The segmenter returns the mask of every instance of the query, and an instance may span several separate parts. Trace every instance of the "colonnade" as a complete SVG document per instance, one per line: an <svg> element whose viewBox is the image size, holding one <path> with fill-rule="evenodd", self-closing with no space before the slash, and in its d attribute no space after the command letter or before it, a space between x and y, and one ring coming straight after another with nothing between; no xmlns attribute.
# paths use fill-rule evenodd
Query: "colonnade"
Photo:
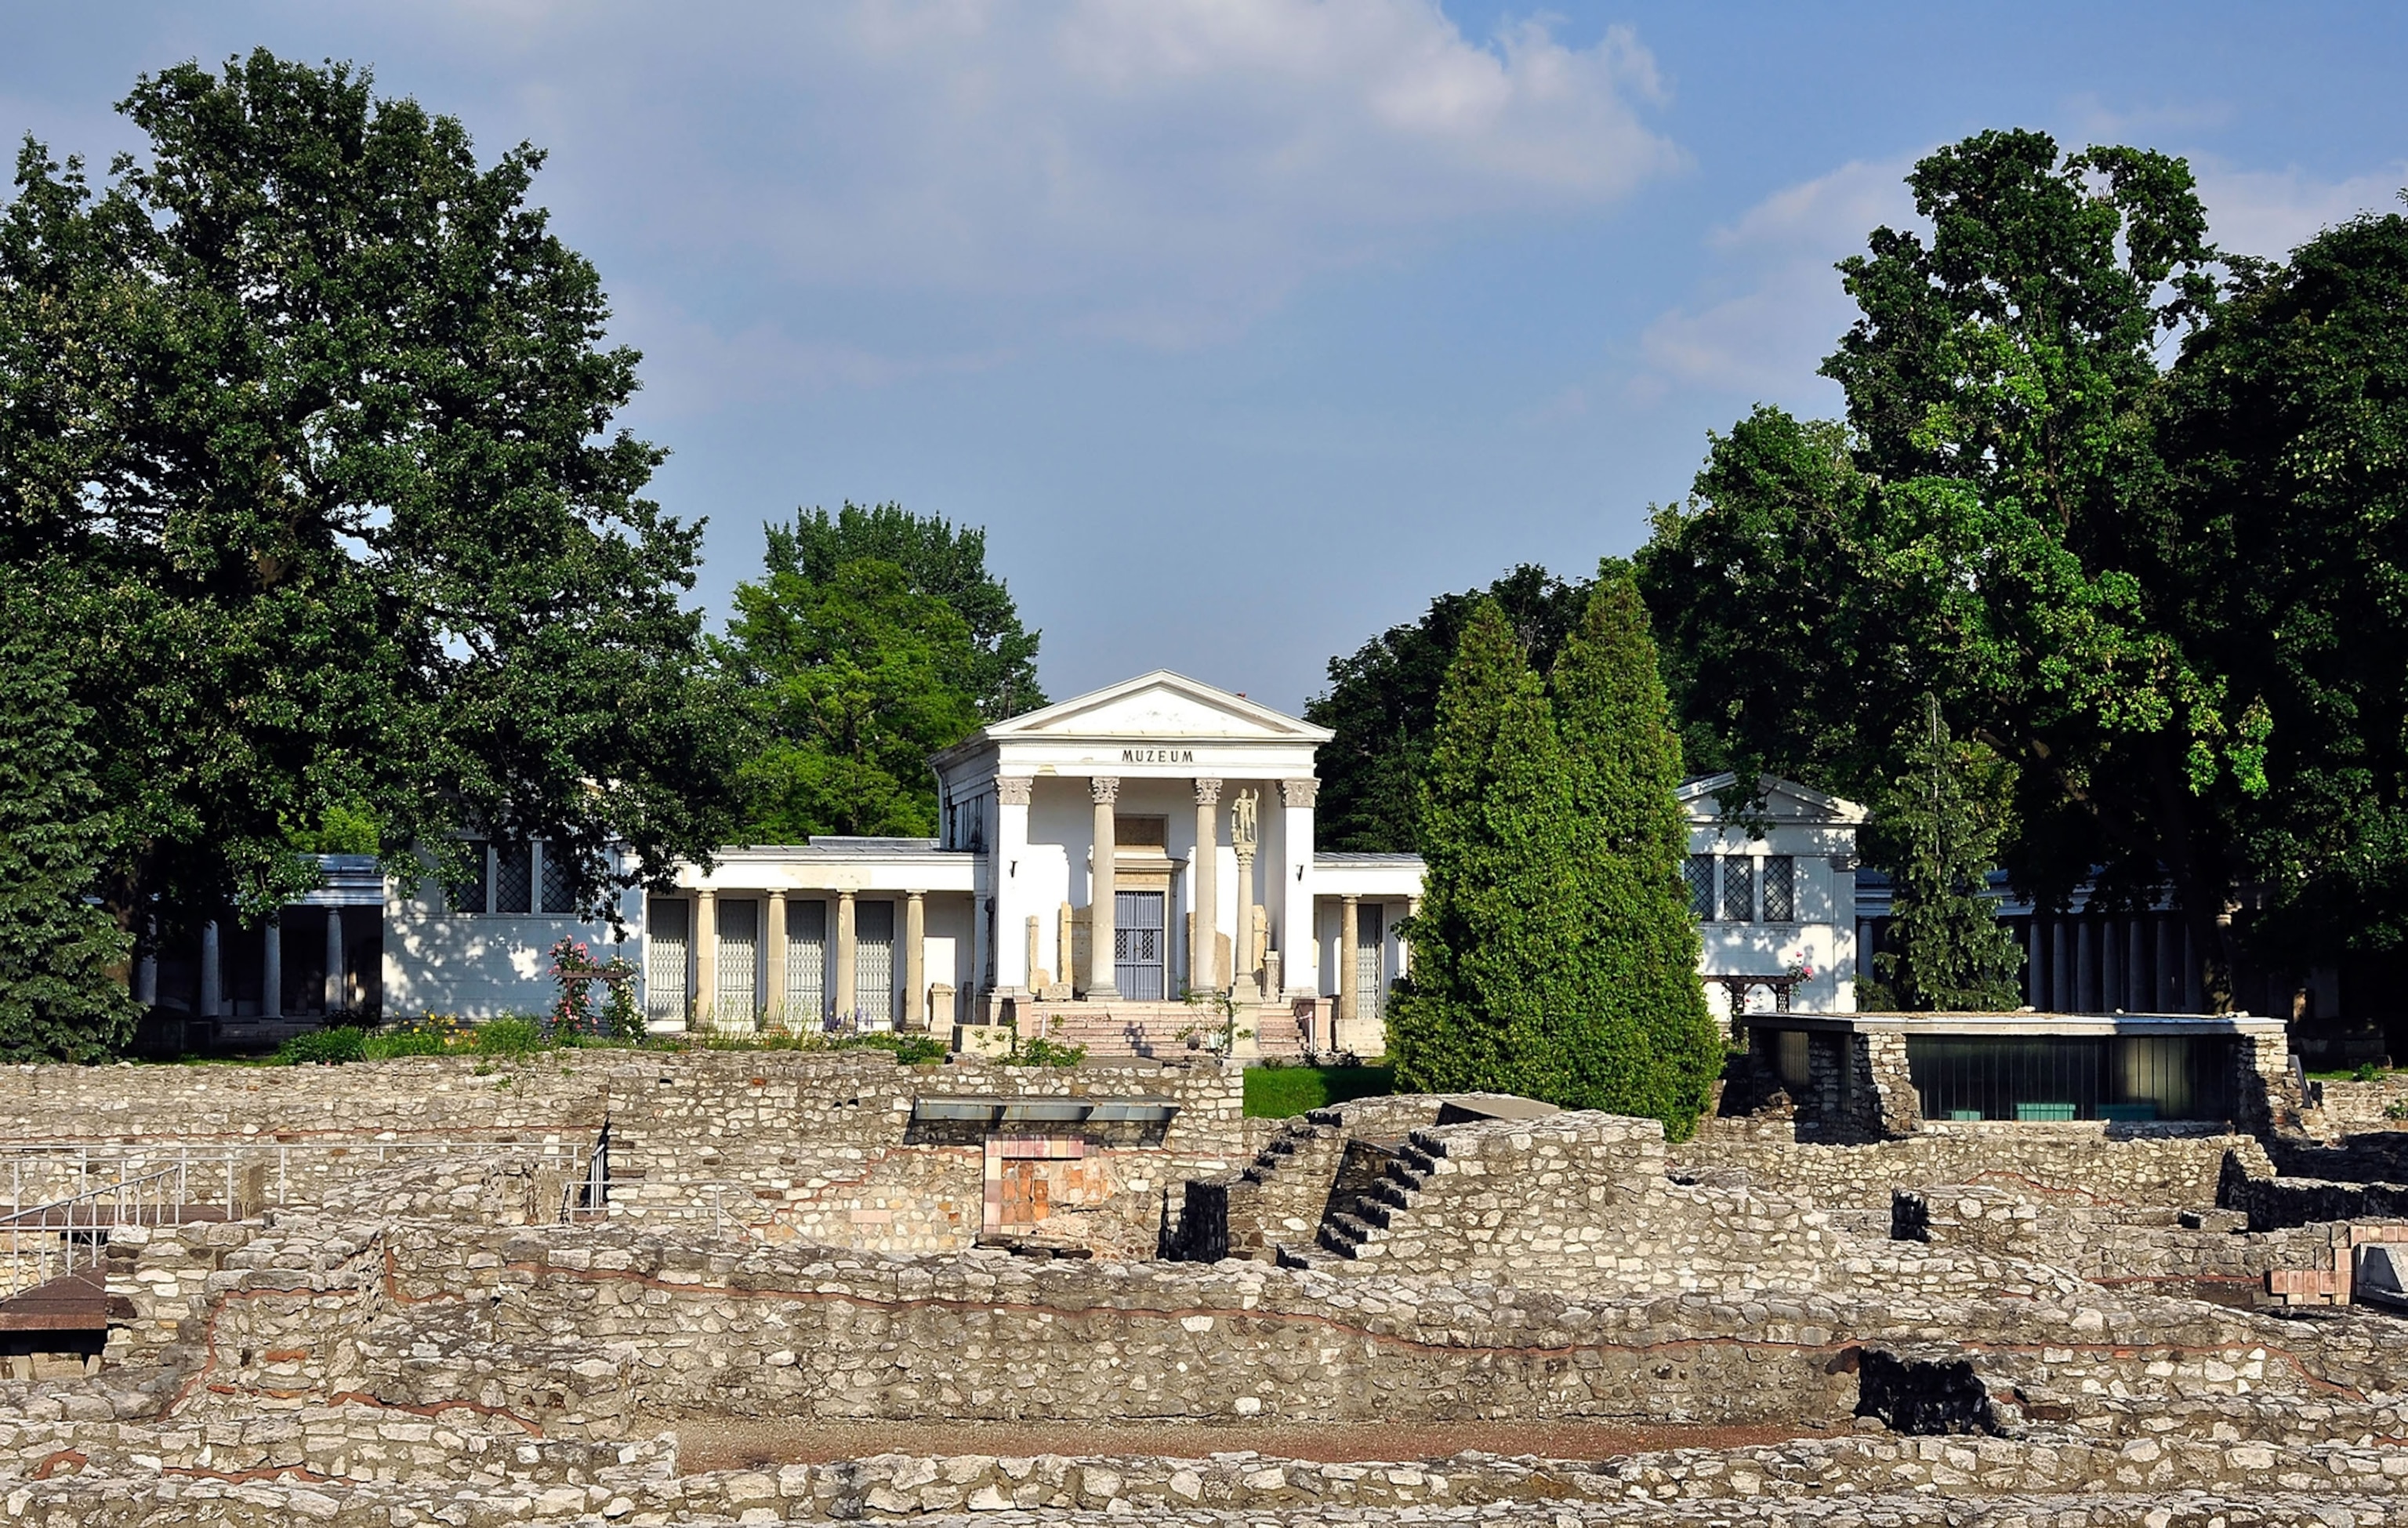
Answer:
<svg viewBox="0 0 2408 1528"><path fill-rule="evenodd" d="M225 996L223 936L219 920L205 921L200 931L195 1016L217 1018L230 1016L230 1005ZM348 1005L342 907L325 906L326 918L324 973L321 1011L331 1016ZM261 1018L282 1017L282 929L280 921L269 921L262 930ZM151 1006L157 1003L157 958L155 953L144 956L135 974L133 997L143 1006Z"/></svg>
<svg viewBox="0 0 2408 1528"><path fill-rule="evenodd" d="M724 1026L739 1022L746 1026L782 1013L789 987L788 908L792 900L824 901L830 908L823 978L827 1010L840 1016L853 1015L860 1005L858 888L772 888L752 891L705 887L694 892L693 941L695 979L691 1012L695 1021ZM738 900L761 903L767 926L759 930L761 984L756 987L752 1013L741 1016L719 1013L719 903ZM901 926L897 932L902 1010L896 1029L924 1032L929 1027L929 987L926 972L926 891L909 888L890 895L900 903ZM822 1016L782 1016L789 1029L800 1022L818 1023Z"/></svg>
<svg viewBox="0 0 2408 1528"><path fill-rule="evenodd" d="M2186 921L2163 912L2114 913L2102 910L2051 915L2038 914L2002 919L2013 928L2026 957L2022 982L2027 1002L2037 1011L2078 1013L2197 1013L2201 1004L2198 953ZM1869 963L1880 925L1868 918L1858 926L1859 959Z"/></svg>

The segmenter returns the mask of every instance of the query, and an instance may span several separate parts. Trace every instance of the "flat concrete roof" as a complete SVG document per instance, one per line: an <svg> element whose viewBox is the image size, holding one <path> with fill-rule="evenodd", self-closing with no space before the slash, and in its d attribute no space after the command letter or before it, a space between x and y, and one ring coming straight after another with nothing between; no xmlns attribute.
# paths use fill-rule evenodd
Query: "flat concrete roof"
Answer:
<svg viewBox="0 0 2408 1528"><path fill-rule="evenodd" d="M1966 1037L2093 1037L2125 1035L2281 1034L2286 1031L2282 1020L2243 1014L2221 1016L2180 1014L2086 1014L2043 1013L2026 1010L2004 1013L1870 1013L1848 1014L1760 1013L1737 1016L1733 1022L1764 1028L1851 1032L1861 1030L1882 1030L1912 1035L1945 1035Z"/></svg>

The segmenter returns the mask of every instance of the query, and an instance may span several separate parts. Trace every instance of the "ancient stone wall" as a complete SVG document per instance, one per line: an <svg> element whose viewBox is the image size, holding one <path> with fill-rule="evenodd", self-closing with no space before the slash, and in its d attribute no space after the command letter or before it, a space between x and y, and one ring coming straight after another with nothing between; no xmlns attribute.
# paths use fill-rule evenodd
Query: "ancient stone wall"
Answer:
<svg viewBox="0 0 2408 1528"><path fill-rule="evenodd" d="M1670 1151L1670 1170L1682 1175L1732 1171L1827 1209L1888 1210L1892 1191L1944 1184L1996 1185L2106 1204L2174 1207L2214 1206L2227 1152L2235 1153L2258 1174L2272 1175L2272 1165L2257 1140L2217 1132L2214 1126L1931 1122L1904 1139L1856 1146L1800 1143L1785 1126L1725 1119Z"/></svg>
<svg viewBox="0 0 2408 1528"><path fill-rule="evenodd" d="M2311 1084L2318 1097L2319 1122L2330 1131L2354 1130L2408 1130L2408 1119L2392 1116L2394 1107L2408 1115L2408 1072L2397 1072L2367 1081L2330 1079Z"/></svg>

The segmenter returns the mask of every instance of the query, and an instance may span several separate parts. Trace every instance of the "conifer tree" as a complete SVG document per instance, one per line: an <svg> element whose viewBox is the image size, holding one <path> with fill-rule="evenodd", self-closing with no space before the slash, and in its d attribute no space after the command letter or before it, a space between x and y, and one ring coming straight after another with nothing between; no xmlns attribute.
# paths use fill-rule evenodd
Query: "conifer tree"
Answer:
<svg viewBox="0 0 2408 1528"><path fill-rule="evenodd" d="M2021 1002L2017 982L2023 955L1985 893L2000 834L1996 812L1987 811L1971 783L1976 760L1948 735L1936 696L1926 695L1923 717L1902 728L1899 746L1908 768L1890 782L1880 801L1874 852L1888 862L1893 883L1892 949L1874 956L1874 962L1892 1002L1914 1010L1995 1011L2013 1009Z"/></svg>
<svg viewBox="0 0 2408 1528"><path fill-rule="evenodd" d="M1566 959L1578 938L1568 767L1541 682L1529 668L1502 610L1484 598L1467 624L1440 699L1437 728L1420 794L1420 834L1427 870L1421 909L1406 931L1412 950L1412 980L1389 1008L1389 1048L1400 1086L1422 1091L1501 1090L1546 1095L1562 1070L1551 1032L1564 1016Z"/></svg>
<svg viewBox="0 0 2408 1528"><path fill-rule="evenodd" d="M1558 1042L1563 1080L1553 1102L1659 1119L1674 1140L1690 1134L1723 1063L1723 1049L1697 977L1699 947L1683 878L1688 829L1675 793L1682 777L1681 751L1645 612L1628 564L1608 558L1550 678L1557 727L1570 765L1570 801L1579 850L1580 938L1566 957L1571 967L1570 1006Z"/></svg>

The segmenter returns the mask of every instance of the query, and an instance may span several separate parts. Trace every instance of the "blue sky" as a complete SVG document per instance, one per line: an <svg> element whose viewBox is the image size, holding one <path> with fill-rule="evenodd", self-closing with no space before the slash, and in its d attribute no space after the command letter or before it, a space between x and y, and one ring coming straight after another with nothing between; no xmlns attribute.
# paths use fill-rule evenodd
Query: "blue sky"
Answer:
<svg viewBox="0 0 2408 1528"><path fill-rule="evenodd" d="M2408 8L2395 6L1551 6L1393 0L1090 0L655 7L501 0L476 5L0 6L0 126L102 161L132 139L109 108L140 71L251 48L373 65L381 89L462 118L488 154L524 137L551 151L537 194L606 279L620 337L645 352L645 389L624 422L675 453L654 486L672 512L710 520L698 598L715 612L759 564L761 523L802 505L889 499L989 528L992 559L1043 637L1042 677L1056 697L1163 665L1293 708L1319 687L1330 656L1525 559L1575 574L1639 544L1648 505L1683 495L1707 439L1758 400L1830 413L1837 395L1813 372L1849 316L1830 263L1910 210L1898 178L1919 151L1991 125L2186 154L2228 246L2272 255L2408 185L2408 116L2399 86Z"/></svg>

